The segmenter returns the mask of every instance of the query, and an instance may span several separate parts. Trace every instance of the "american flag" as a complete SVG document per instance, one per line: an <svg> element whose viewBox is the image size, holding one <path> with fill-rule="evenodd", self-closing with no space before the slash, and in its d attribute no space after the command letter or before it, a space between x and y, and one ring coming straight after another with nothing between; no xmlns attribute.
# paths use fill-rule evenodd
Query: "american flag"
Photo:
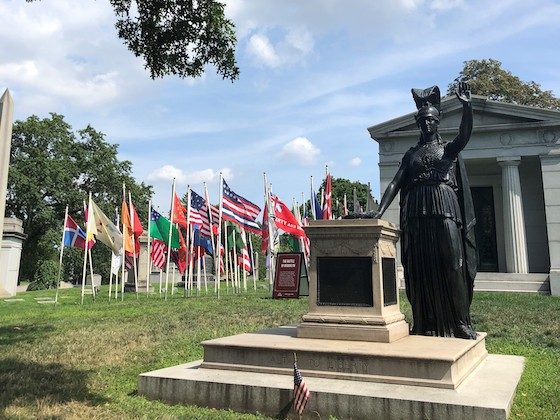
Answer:
<svg viewBox="0 0 560 420"><path fill-rule="evenodd" d="M224 219L238 224L242 226L246 229L256 234L261 234L261 229L256 220L261 210L260 207L232 191L224 180L223 183L223 204L222 213Z"/></svg>
<svg viewBox="0 0 560 420"><path fill-rule="evenodd" d="M301 415L303 412L307 402L310 396L310 392L297 366L297 362L294 360L294 397L293 406L298 415Z"/></svg>
<svg viewBox="0 0 560 420"><path fill-rule="evenodd" d="M251 273L251 267L252 267L250 254L249 253L248 245L247 244L246 233L242 227L241 229L241 234L240 234L242 242L242 246L240 258L238 262L238 265L246 271Z"/></svg>
<svg viewBox="0 0 560 420"><path fill-rule="evenodd" d="M154 239L152 243L151 255L152 261L155 266L161 270L163 270L166 264L166 254L167 248L164 242L158 239Z"/></svg>
<svg viewBox="0 0 560 420"><path fill-rule="evenodd" d="M205 237L211 238L209 211L208 212L208 206L210 208L212 220L212 224L217 226L219 215L219 209L216 207L208 204L205 199L193 191L191 193L191 223L200 226L200 234Z"/></svg>

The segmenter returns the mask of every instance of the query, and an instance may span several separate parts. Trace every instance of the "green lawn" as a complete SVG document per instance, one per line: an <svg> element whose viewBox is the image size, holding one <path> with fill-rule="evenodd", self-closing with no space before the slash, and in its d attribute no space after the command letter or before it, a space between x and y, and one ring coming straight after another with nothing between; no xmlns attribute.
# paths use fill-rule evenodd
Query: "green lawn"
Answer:
<svg viewBox="0 0 560 420"><path fill-rule="evenodd" d="M51 290L17 294L24 302L6 302L0 299L0 418L54 417L71 418L143 418L254 419L262 417L186 406L170 406L137 396L137 377L141 373L202 358L200 342L206 339L261 329L266 327L298 323L307 308L307 300L271 300L263 285L259 285L261 291L235 295L222 293L220 300L211 295L184 299L179 294L165 302L155 295L137 300L134 294L126 294L124 302L108 302L105 287L95 303L88 295L83 306L79 305L79 290L62 290L59 306L36 303L35 297L55 296ZM515 399L511 417L518 419L547 419L560 418L560 298L541 295L519 294L477 293L472 308L473 320L478 331L488 331L487 346L489 352L520 355L526 357L526 366ZM402 303L403 312L410 318L410 309L404 297Z"/></svg>

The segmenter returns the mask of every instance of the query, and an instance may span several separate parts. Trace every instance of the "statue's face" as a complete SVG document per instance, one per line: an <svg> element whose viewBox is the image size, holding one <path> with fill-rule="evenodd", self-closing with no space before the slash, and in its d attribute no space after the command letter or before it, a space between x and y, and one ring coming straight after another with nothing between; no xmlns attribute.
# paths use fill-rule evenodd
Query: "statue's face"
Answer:
<svg viewBox="0 0 560 420"><path fill-rule="evenodd" d="M419 127L424 135L430 135L436 133L438 129L439 121L438 119L432 116L429 115L427 116L419 119L418 122Z"/></svg>

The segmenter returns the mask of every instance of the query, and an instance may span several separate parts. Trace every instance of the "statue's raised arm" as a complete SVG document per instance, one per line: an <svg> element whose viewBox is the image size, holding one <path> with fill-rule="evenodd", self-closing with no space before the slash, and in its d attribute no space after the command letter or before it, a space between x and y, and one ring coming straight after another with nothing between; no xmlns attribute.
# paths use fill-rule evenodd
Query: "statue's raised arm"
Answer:
<svg viewBox="0 0 560 420"><path fill-rule="evenodd" d="M455 92L457 99L461 102L463 109L463 113L457 137L452 141L446 145L445 152L448 156L455 157L462 151L470 139L473 125L473 114L471 100L470 86L464 82L459 82Z"/></svg>

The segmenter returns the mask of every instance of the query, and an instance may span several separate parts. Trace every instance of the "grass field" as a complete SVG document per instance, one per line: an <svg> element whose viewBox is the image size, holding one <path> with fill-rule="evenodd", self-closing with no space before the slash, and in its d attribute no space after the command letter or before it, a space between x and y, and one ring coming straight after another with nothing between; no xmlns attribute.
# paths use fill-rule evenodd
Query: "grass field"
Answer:
<svg viewBox="0 0 560 420"><path fill-rule="evenodd" d="M60 305L39 304L34 298L54 296L52 291L28 292L17 295L25 301L6 302L0 299L0 418L149 418L254 419L263 417L187 406L169 406L159 402L149 401L137 395L137 377L141 373L202 358L200 342L206 339L261 329L267 327L297 323L307 308L307 300L271 300L263 284L259 291L236 295L222 293L220 300L212 295L188 298L177 295L165 302L155 295L137 300L134 294L126 294L124 302L108 302L105 287L95 303L89 295L84 306L79 305L79 290L71 289L61 291ZM487 348L489 352L525 356L526 364L513 406L511 417L517 419L560 419L560 298L533 294L476 293L472 309L473 320L478 331L488 331ZM404 313L410 320L410 309L404 297L400 302Z"/></svg>

